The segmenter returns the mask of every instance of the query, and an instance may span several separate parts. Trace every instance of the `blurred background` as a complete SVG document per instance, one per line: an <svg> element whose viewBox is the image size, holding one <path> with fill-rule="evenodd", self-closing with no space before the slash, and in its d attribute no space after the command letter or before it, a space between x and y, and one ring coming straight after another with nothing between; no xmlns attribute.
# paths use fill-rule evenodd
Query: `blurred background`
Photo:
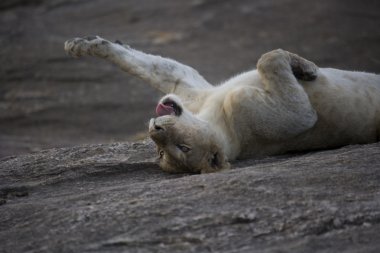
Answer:
<svg viewBox="0 0 380 253"><path fill-rule="evenodd" d="M85 144L135 140L146 137L148 119L154 115L154 108L161 95L147 84L128 75L107 62L90 57L77 59L69 58L63 50L63 43L69 38L91 35L98 35L110 40L118 39L139 50L172 58L194 67L210 82L217 84L235 74L254 68L260 55L273 49L281 48L297 53L321 66L380 73L380 0L326 0L316 1L294 0L132 0L1 0L0 7L0 157L22 154L52 147L64 147Z"/></svg>

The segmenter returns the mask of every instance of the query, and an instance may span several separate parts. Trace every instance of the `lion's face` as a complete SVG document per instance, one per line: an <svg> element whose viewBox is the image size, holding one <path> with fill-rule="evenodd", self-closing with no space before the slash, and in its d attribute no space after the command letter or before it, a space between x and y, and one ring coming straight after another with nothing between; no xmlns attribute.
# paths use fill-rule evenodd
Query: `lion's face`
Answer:
<svg viewBox="0 0 380 253"><path fill-rule="evenodd" d="M156 111L159 117L150 120L149 129L150 136L157 146L160 159L159 163L161 168L165 171L170 172L200 172L204 173L217 171L229 168L229 164L226 160L226 158L221 149L216 143L216 139L207 122L205 122L199 119L183 107L179 98L173 95L168 95L163 98L157 106Z"/></svg>

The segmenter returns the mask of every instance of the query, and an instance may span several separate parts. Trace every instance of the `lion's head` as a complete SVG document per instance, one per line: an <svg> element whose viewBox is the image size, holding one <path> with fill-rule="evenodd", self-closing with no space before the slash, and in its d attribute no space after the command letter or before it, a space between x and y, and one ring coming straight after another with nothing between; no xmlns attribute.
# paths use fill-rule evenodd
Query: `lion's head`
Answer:
<svg viewBox="0 0 380 253"><path fill-rule="evenodd" d="M217 171L227 169L230 167L222 150L219 146L215 135L208 123L198 118L184 107L177 96L170 94L161 99L157 106L156 111L158 117L150 120L149 127L149 133L152 140L156 143L159 156L159 165L164 171L171 172L200 172L204 173Z"/></svg>

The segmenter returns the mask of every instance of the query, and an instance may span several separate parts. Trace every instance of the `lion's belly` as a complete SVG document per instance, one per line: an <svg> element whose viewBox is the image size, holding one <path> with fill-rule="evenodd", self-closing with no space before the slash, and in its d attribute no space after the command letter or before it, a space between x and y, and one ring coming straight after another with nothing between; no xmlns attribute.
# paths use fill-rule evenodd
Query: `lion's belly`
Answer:
<svg viewBox="0 0 380 253"><path fill-rule="evenodd" d="M296 151L329 148L351 144L368 143L378 141L380 130L380 76L371 74L343 71L332 69L321 69L318 79L313 82L304 82L302 84L309 97L311 103L318 114L318 119L313 128L293 138L284 140L276 141L263 140L248 128L238 130L245 135L242 139L241 152L240 157L270 155L284 153L290 151ZM254 117L247 120L254 125Z"/></svg>
<svg viewBox="0 0 380 253"><path fill-rule="evenodd" d="M312 148L319 148L345 145L349 144L373 142L377 141L380 125L380 76L366 73L351 72L332 69L322 69L320 75L316 83L306 83L304 87L314 108L318 114L318 120L315 126L304 134L298 137L295 141L303 145L309 144Z"/></svg>

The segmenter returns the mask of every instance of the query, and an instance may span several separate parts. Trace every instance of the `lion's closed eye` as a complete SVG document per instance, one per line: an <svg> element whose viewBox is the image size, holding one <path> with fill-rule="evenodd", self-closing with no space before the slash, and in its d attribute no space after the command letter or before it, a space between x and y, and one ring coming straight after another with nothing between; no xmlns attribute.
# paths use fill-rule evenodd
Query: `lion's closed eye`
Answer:
<svg viewBox="0 0 380 253"><path fill-rule="evenodd" d="M186 153L190 151L192 149L190 147L184 144L178 144L177 146L182 152Z"/></svg>

